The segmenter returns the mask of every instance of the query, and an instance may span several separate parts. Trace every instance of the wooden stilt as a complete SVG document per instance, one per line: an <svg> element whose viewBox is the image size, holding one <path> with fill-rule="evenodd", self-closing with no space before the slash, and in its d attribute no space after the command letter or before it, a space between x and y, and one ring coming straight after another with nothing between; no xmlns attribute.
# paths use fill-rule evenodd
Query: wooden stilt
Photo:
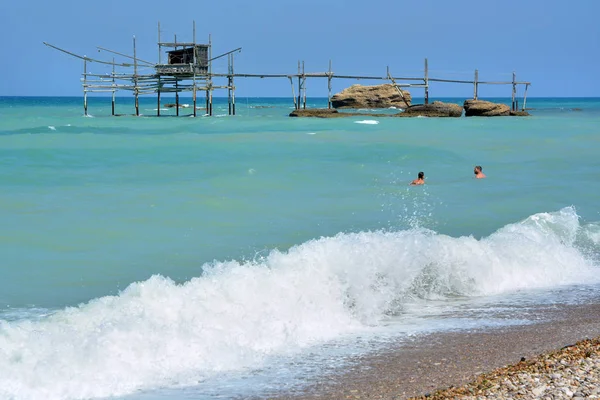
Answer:
<svg viewBox="0 0 600 400"><path fill-rule="evenodd" d="M159 75L158 79L157 96L157 116L160 117L161 103L161 79Z"/></svg>
<svg viewBox="0 0 600 400"><path fill-rule="evenodd" d="M525 90L524 94L522 110L525 111L526 109L527 91L529 86L528 82L526 85L525 83Z"/></svg>
<svg viewBox="0 0 600 400"><path fill-rule="evenodd" d="M231 62L232 56L230 53L228 56L228 74L227 78L228 82L227 86L228 102L228 115L232 115L232 81Z"/></svg>
<svg viewBox="0 0 600 400"><path fill-rule="evenodd" d="M424 104L429 104L429 87L428 68L428 60L429 59L425 58L424 67L424 81L425 87L424 89L425 93L424 100Z"/></svg>
<svg viewBox="0 0 600 400"><path fill-rule="evenodd" d="M478 100L478 71L476 68L474 75L474 94L473 98L474 100Z"/></svg>
<svg viewBox="0 0 600 400"><path fill-rule="evenodd" d="M161 103L161 79L160 74L157 79L157 117L160 117ZM158 28L157 26L158 34L158 64L162 64L161 59L162 55L161 54L162 43L161 45L161 34L160 21L158 21Z"/></svg>
<svg viewBox="0 0 600 400"><path fill-rule="evenodd" d="M231 80L232 100L232 115L236 115L235 102L235 96L234 71L234 55L232 52L231 57Z"/></svg>
<svg viewBox="0 0 600 400"><path fill-rule="evenodd" d="M328 81L328 109L331 109L332 105L331 100L332 94L331 96L332 88L331 84L332 78L332 63L330 59L329 62Z"/></svg>
<svg viewBox="0 0 600 400"><path fill-rule="evenodd" d="M193 83L193 116L196 117L197 115L196 108L197 110L197 97L196 80L196 76L194 72ZM195 72L195 67L193 67L194 69Z"/></svg>
<svg viewBox="0 0 600 400"><path fill-rule="evenodd" d="M193 71L193 116L196 117L197 115L197 93L196 70L196 66L197 62L196 53L196 24L194 19L193 24L193 58L191 67Z"/></svg>
<svg viewBox="0 0 600 400"><path fill-rule="evenodd" d="M160 20L158 23L158 64L162 64L161 59L161 48L162 46L161 41L161 37Z"/></svg>
<svg viewBox="0 0 600 400"><path fill-rule="evenodd" d="M115 76L115 60L113 56L112 76L112 88L113 86L112 94L111 113L112 116L116 115L115 114L116 91Z"/></svg>
<svg viewBox="0 0 600 400"><path fill-rule="evenodd" d="M133 38L133 46L134 68L134 80L135 88L134 86L135 104L136 116L139 116L139 91L138 82L137 67L136 46L136 39L134 35Z"/></svg>
<svg viewBox="0 0 600 400"><path fill-rule="evenodd" d="M306 76L304 66L304 61L302 61L302 86L304 101L303 107L306 111Z"/></svg>
<svg viewBox="0 0 600 400"><path fill-rule="evenodd" d="M406 106L406 108L409 108L410 106L398 84L396 83L395 78L391 76L389 69L389 65L387 68L387 78L391 80L393 85L394 85L402 99Z"/></svg>
<svg viewBox="0 0 600 400"><path fill-rule="evenodd" d="M295 109L298 109L298 105L297 105L295 93L294 88L294 84L292 76L288 76L288 77L290 81L292 93L292 97Z"/></svg>
<svg viewBox="0 0 600 400"><path fill-rule="evenodd" d="M84 72L83 77L84 97L84 116L88 116L87 94L87 58L84 58Z"/></svg>
<svg viewBox="0 0 600 400"><path fill-rule="evenodd" d="M176 77L175 84L175 90L176 110L176 116L179 116L179 90L178 83L179 79L177 78Z"/></svg>
<svg viewBox="0 0 600 400"><path fill-rule="evenodd" d="M516 106L516 74L513 70L512 87L512 102L511 109L512 111L516 111L517 107Z"/></svg>
<svg viewBox="0 0 600 400"><path fill-rule="evenodd" d="M301 65L299 60L298 62L298 95L297 108L300 109L301 107L301 90L302 92L301 83Z"/></svg>
<svg viewBox="0 0 600 400"><path fill-rule="evenodd" d="M209 93L209 107L207 108L207 112L209 116L213 116L213 98L212 89L213 91L212 84L212 36L213 35L209 34L208 58L209 59L208 68L207 85Z"/></svg>

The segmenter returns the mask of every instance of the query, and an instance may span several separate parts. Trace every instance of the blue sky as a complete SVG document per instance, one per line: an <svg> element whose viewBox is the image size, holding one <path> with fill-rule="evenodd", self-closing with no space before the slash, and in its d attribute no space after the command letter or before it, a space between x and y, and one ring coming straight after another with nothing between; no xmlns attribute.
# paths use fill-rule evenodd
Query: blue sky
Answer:
<svg viewBox="0 0 600 400"><path fill-rule="evenodd" d="M296 73L298 60L305 60L307 73L326 71L331 58L335 73L385 75L386 65L397 76L422 76L425 56L429 59L430 77L472 80L474 68L479 70L480 80L510 80L512 71L516 71L518 80L532 81L529 96L600 96L599 62L600 26L597 19L600 14L600 0L519 0L490 1L478 0L431 1L379 0L310 0L298 1L252 0L208 1L196 0L158 1L109 0L97 1L63 0L2 1L0 8L0 32L2 39L2 61L0 65L0 95L81 95L80 77L83 62L44 46L43 40L79 54L110 60L112 55L97 51L96 45L131 54L133 34L137 37L138 57L152 61L157 61L157 21L161 22L163 39L192 40L192 21L196 20L197 42L207 41L208 33L213 37L213 56L240 46L244 49L236 58L236 73ZM281 79L239 79L236 83L238 96L288 96L290 92L289 80ZM472 87L468 85L431 84L430 97L472 96ZM327 80L308 79L308 96L327 96ZM480 87L480 96L510 96L510 87ZM373 84L378 82L334 80L334 92L354 83ZM88 70L104 74L110 69L93 63ZM214 72L226 72L226 58L214 65ZM413 96L422 96L422 89L412 89Z"/></svg>

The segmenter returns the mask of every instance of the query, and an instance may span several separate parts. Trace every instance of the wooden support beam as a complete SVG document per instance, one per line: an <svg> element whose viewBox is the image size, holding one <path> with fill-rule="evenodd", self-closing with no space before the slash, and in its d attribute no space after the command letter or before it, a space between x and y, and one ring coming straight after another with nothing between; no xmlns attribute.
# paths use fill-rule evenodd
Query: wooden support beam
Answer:
<svg viewBox="0 0 600 400"><path fill-rule="evenodd" d="M194 73L193 90L193 116L196 117L197 111L196 113L197 105L197 99L196 80L196 76ZM195 35L195 22L194 24L194 37Z"/></svg>
<svg viewBox="0 0 600 400"><path fill-rule="evenodd" d="M298 109L294 88L294 84L292 76L287 77L289 78L291 86L292 93L292 97L295 109Z"/></svg>
<svg viewBox="0 0 600 400"><path fill-rule="evenodd" d="M233 80L234 74L234 55L235 54L231 53L231 84L229 85L231 88L231 97L232 115L235 115L235 84Z"/></svg>
<svg viewBox="0 0 600 400"><path fill-rule="evenodd" d="M425 58L424 67L424 79L425 89L424 104L429 104L429 98L428 69L428 60L429 59Z"/></svg>
<svg viewBox="0 0 600 400"><path fill-rule="evenodd" d="M473 99L476 100L478 99L478 71L479 70L475 69L474 76L474 94Z"/></svg>
<svg viewBox="0 0 600 400"><path fill-rule="evenodd" d="M333 61L329 60L328 80L328 109L330 109L332 108L332 104L331 100L332 96L332 87L331 83L332 77L332 62Z"/></svg>
<svg viewBox="0 0 600 400"><path fill-rule="evenodd" d="M115 80L115 70L114 59L113 57L112 76L112 88L113 86L112 98L111 115L114 116L115 114L116 93Z"/></svg>
<svg viewBox="0 0 600 400"><path fill-rule="evenodd" d="M392 77L389 71L389 66L387 69L388 79L390 79L395 87L399 93L401 97L407 108L410 107L401 89L400 89L398 84L396 83L395 78Z"/></svg>
<svg viewBox="0 0 600 400"><path fill-rule="evenodd" d="M161 34L160 21L158 21L158 43L157 41L158 47L158 64L162 64L161 60L162 56L161 52L162 52L161 38ZM160 110L160 107L159 108Z"/></svg>
<svg viewBox="0 0 600 400"><path fill-rule="evenodd" d="M160 88L161 82L161 78L159 75L158 79L157 98L157 117L160 117L161 103L161 86Z"/></svg>
<svg viewBox="0 0 600 400"><path fill-rule="evenodd" d="M84 116L88 116L87 93L87 84L86 80L87 72L87 60L88 59L84 58L84 76L83 80L84 94Z"/></svg>
<svg viewBox="0 0 600 400"><path fill-rule="evenodd" d="M516 103L516 74L513 70L512 89L512 102L511 109L512 111L516 111L517 108Z"/></svg>
<svg viewBox="0 0 600 400"><path fill-rule="evenodd" d="M298 95L297 108L300 109L301 107L301 65L299 60L298 63Z"/></svg>
<svg viewBox="0 0 600 400"><path fill-rule="evenodd" d="M176 108L176 116L179 116L179 89L178 80L176 80L175 83L175 90Z"/></svg>
<svg viewBox="0 0 600 400"><path fill-rule="evenodd" d="M228 60L228 72L229 74L227 78L228 84L227 90L228 108L228 115L232 115L232 93L231 88L232 84L231 69L231 58L232 58L231 54L227 54Z"/></svg>
<svg viewBox="0 0 600 400"><path fill-rule="evenodd" d="M303 88L303 108L306 109L307 98L306 91L306 82L305 67L305 63L306 62L302 61L302 75L303 75L302 79L303 83L302 82Z"/></svg>
<svg viewBox="0 0 600 400"><path fill-rule="evenodd" d="M134 82L135 86L134 90L135 100L135 106L136 116L140 116L139 109L139 92L137 76L137 67L136 46L136 40L135 36L133 36L133 40L134 68Z"/></svg>
<svg viewBox="0 0 600 400"><path fill-rule="evenodd" d="M525 87L523 102L522 111L525 111L526 109L527 92L528 90L529 84L526 84Z"/></svg>

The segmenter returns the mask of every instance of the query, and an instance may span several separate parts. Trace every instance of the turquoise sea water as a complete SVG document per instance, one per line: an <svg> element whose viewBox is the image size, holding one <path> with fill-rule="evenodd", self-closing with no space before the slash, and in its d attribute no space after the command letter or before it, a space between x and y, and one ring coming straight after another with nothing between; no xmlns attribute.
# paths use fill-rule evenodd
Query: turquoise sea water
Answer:
<svg viewBox="0 0 600 400"><path fill-rule="evenodd" d="M536 317L521 309L554 302L596 301L600 247L600 99L528 99L531 118L391 118L297 119L287 117L293 106L288 99L237 98L237 117L227 116L227 102L217 98L213 117L155 117L155 99L141 99L141 112L149 117L110 117L110 98L90 98L89 117L83 117L81 98L4 98L0 103L0 397L12 399L70 399L123 396L138 399L234 397L288 389L327 367L335 369L348 355L373 350L373 343L426 331L530 322ZM132 100L117 99L117 113L132 114ZM428 182L422 188L407 185L422 169ZM473 180L473 165L482 165L488 179ZM326 99L313 99L308 107L326 106Z"/></svg>

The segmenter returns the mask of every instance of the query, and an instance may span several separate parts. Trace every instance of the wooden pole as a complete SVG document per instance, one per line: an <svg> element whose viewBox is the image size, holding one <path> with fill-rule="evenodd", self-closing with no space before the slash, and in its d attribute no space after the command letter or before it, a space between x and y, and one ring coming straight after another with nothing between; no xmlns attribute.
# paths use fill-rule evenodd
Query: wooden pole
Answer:
<svg viewBox="0 0 600 400"><path fill-rule="evenodd" d="M160 117L161 103L161 78L162 77L158 76L157 99L157 116Z"/></svg>
<svg viewBox="0 0 600 400"><path fill-rule="evenodd" d="M197 61L196 56L196 24L194 19L193 22L193 58L192 62L193 78L193 116L196 117L197 115L197 93L196 70Z"/></svg>
<svg viewBox="0 0 600 400"><path fill-rule="evenodd" d="M302 61L302 68L303 94L303 108L306 109L307 96L306 93L306 82L305 67L305 63L306 62Z"/></svg>
<svg viewBox="0 0 600 400"><path fill-rule="evenodd" d="M178 83L178 79L179 78L175 77L175 90L176 110L176 116L179 116L179 94ZM177 36L178 35L174 34L174 49L177 50Z"/></svg>
<svg viewBox="0 0 600 400"><path fill-rule="evenodd" d="M160 20L158 23L158 64L161 64L161 46L162 48L161 41L161 37Z"/></svg>
<svg viewBox="0 0 600 400"><path fill-rule="evenodd" d="M409 108L410 106L407 101L402 90L401 90L399 86L396 82L394 77L392 77L390 73L389 66L387 66L387 79L391 80L392 83L398 92L406 106L406 108Z"/></svg>
<svg viewBox="0 0 600 400"><path fill-rule="evenodd" d="M232 105L231 90L232 82L231 61L232 55L228 53L228 83L227 87L228 101L228 115L232 115Z"/></svg>
<svg viewBox="0 0 600 400"><path fill-rule="evenodd" d="M299 60L298 62L298 92L297 109L300 109L301 105L301 79L300 74L301 76L301 64Z"/></svg>
<svg viewBox="0 0 600 400"><path fill-rule="evenodd" d="M113 56L112 76L112 88L113 86L112 95L111 115L115 117L115 106L116 98L115 71L115 66L114 64L115 60Z"/></svg>
<svg viewBox="0 0 600 400"><path fill-rule="evenodd" d="M136 116L139 116L139 90L138 86L137 69L136 45L136 39L134 35L133 38L133 45L134 67L134 82L135 86L134 88L135 102Z"/></svg>
<svg viewBox="0 0 600 400"><path fill-rule="evenodd" d="M511 109L512 111L516 111L516 74L513 70L512 87L512 102Z"/></svg>
<svg viewBox="0 0 600 400"><path fill-rule="evenodd" d="M87 95L87 60L88 59L84 58L84 76L83 80L84 94L84 116L88 116Z"/></svg>
<svg viewBox="0 0 600 400"><path fill-rule="evenodd" d="M424 87L425 93L425 97L424 102L425 104L429 104L429 89L428 84L429 80L428 75L428 60L429 59L425 58L424 65L424 77L425 89Z"/></svg>
<svg viewBox="0 0 600 400"><path fill-rule="evenodd" d="M294 108L297 109L298 109L294 88L294 84L292 76L288 76L288 77L290 81L292 93L292 97L294 104Z"/></svg>
<svg viewBox="0 0 600 400"><path fill-rule="evenodd" d="M478 100L478 70L476 69L474 73L474 95L473 99L475 100Z"/></svg>
<svg viewBox="0 0 600 400"><path fill-rule="evenodd" d="M235 103L235 96L234 73L234 55L232 52L231 57L231 78L232 98L232 114L234 115L236 114Z"/></svg>
<svg viewBox="0 0 600 400"><path fill-rule="evenodd" d="M525 89L523 101L523 105L522 110L525 111L526 109L527 92L529 85L530 84L526 84L525 87Z"/></svg>
<svg viewBox="0 0 600 400"><path fill-rule="evenodd" d="M176 116L179 116L179 92L178 83L179 79L177 78L175 78L175 87L176 109Z"/></svg>
<svg viewBox="0 0 600 400"><path fill-rule="evenodd" d="M330 59L329 61L328 81L328 109L331 109L332 103L331 104L331 100L332 94L331 96L332 88L331 84L332 78L332 63Z"/></svg>
<svg viewBox="0 0 600 400"><path fill-rule="evenodd" d="M213 108L212 85L212 38L210 33L209 36L209 46L208 50L209 52L208 56L209 60L208 69L208 80L209 100L209 109L207 109L209 116L213 116Z"/></svg>
<svg viewBox="0 0 600 400"><path fill-rule="evenodd" d="M193 116L196 117L197 115L196 109L197 105L197 95L196 82L195 65L192 67L194 68L193 85Z"/></svg>

